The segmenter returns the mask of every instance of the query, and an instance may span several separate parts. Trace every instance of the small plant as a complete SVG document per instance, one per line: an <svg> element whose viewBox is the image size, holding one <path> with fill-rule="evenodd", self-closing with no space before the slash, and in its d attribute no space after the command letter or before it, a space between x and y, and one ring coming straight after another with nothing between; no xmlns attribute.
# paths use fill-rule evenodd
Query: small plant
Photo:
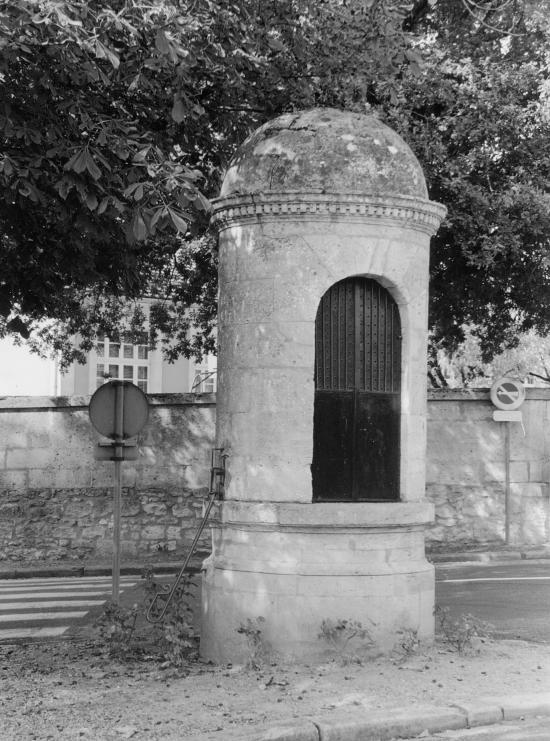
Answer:
<svg viewBox="0 0 550 741"><path fill-rule="evenodd" d="M189 578L183 579L175 592L162 620L152 625L145 620L149 606L157 593L163 591L163 585L155 580L152 568L147 567L142 574L143 581L141 586L144 592L143 598L129 609L113 602L108 602L95 624L101 641L106 645L111 656L120 659L136 658L146 650L149 656L154 655L179 668L196 654L197 640L192 622L192 612L189 602L194 584Z"/></svg>
<svg viewBox="0 0 550 741"><path fill-rule="evenodd" d="M157 632L159 648L164 658L176 667L180 667L197 653L197 638L193 625L193 614L188 602L193 595L193 587L197 585L189 578L184 578L179 584L161 621L153 626L152 630ZM162 589L161 584L155 581L153 571L150 567L144 570L143 575L145 582L144 588L148 597L143 611L146 612L153 598Z"/></svg>
<svg viewBox="0 0 550 741"><path fill-rule="evenodd" d="M397 659L398 663L405 661L405 660L418 652L420 645L420 640L418 636L418 630L410 628L404 628L396 632L400 636L393 650L393 652Z"/></svg>
<svg viewBox="0 0 550 741"><path fill-rule="evenodd" d="M322 621L320 631L318 638L326 641L329 645L342 659L344 663L361 663L355 651L349 651L350 645L352 641L362 641L361 649L374 648L375 642L369 630L363 627L362 623L358 621L342 619L334 621L330 619L326 619Z"/></svg>
<svg viewBox="0 0 550 741"><path fill-rule="evenodd" d="M450 611L448 607L444 607L436 606L434 612L436 619L437 630L441 635L445 642L460 654L466 653L475 647L476 639L482 639L488 636L493 628L492 625L475 617L470 614L462 614L456 619L450 618Z"/></svg>
<svg viewBox="0 0 550 741"><path fill-rule="evenodd" d="M136 603L130 608L123 607L111 601L106 604L102 613L96 621L95 625L98 630L100 638L108 647L110 655L117 658L123 658L131 652L132 648L132 641L135 633L137 620L139 613L139 608Z"/></svg>
<svg viewBox="0 0 550 741"><path fill-rule="evenodd" d="M271 662L273 653L272 648L263 635L261 625L266 622L264 617L258 616L254 621L249 618L237 628L237 632L245 636L249 652L249 656L246 663L247 668L255 670L259 670L266 664Z"/></svg>

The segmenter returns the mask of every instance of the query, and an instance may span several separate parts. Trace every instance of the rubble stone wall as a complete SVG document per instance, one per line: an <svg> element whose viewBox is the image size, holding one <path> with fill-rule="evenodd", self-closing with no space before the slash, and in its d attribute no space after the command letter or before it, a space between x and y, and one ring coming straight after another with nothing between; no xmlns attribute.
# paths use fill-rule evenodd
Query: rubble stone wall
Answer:
<svg viewBox="0 0 550 741"><path fill-rule="evenodd" d="M488 390L458 390L430 391L428 400L427 497L435 506L435 524L426 532L429 549L480 547L505 543L505 424L510 426L510 545L544 545L550 542L550 389L530 389L522 407L523 424L493 422ZM38 559L75 561L110 560L112 537L112 463L93 460L98 437L91 426L87 411L88 397L55 398L29 397L0 398L0 561L19 563ZM139 461L123 463L122 538L122 560L149 557L180 557L193 538L209 483L210 451L214 443L215 397L211 395L150 395L150 419L139 439ZM203 549L210 547L210 534L203 534Z"/></svg>
<svg viewBox="0 0 550 741"><path fill-rule="evenodd" d="M112 550L113 463L93 460L99 437L90 425L87 407L90 397L9 397L0 400L0 560L9 562L44 561L109 561ZM123 560L147 556L178 557L190 543L201 516L203 502L208 490L211 448L214 442L215 399L213 395L167 394L150 396L149 421L138 439L139 459L123 463L121 534L121 555ZM202 547L209 549L209 534L205 532Z"/></svg>

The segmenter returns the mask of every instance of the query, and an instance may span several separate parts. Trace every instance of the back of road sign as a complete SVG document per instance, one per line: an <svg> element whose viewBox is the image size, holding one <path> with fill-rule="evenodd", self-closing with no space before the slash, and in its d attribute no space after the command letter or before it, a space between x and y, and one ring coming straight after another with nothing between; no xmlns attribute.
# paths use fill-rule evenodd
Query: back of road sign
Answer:
<svg viewBox="0 0 550 741"><path fill-rule="evenodd" d="M92 396L89 406L89 415L93 426L100 434L111 439L127 439L135 436L140 432L147 422L149 410L146 396L138 387L129 381L112 380L100 386Z"/></svg>

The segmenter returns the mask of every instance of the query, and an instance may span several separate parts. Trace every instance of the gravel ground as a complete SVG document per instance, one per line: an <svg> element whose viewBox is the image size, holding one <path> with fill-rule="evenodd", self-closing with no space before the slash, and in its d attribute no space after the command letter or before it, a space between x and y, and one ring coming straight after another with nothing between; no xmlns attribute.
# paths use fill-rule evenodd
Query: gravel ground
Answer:
<svg viewBox="0 0 550 741"><path fill-rule="evenodd" d="M345 664L339 656L319 665L269 664L256 671L239 666L213 666L196 660L177 669L144 650L139 659L120 661L109 657L101 644L89 638L38 644L0 646L0 740L7 741L86 739L97 741L116 739L218 741L240 741L253 733L278 724L310 718L328 718L337 713L429 704L446 706L458 701L472 702L486 696L501 696L550 690L550 646L509 640L480 642L476 652L462 657L440 643L405 657L380 658Z"/></svg>

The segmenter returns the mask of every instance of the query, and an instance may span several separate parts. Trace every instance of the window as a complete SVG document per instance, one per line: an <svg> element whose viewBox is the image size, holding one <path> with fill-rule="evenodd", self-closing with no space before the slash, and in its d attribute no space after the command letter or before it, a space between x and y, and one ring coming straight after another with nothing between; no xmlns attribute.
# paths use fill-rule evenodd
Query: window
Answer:
<svg viewBox="0 0 550 741"><path fill-rule="evenodd" d="M149 376L149 347L145 344L133 344L127 343L111 342L107 338L97 344L96 353L98 360L108 358L108 363L102 362L96 362L96 388L109 380L118 379L129 381L138 386L143 392L147 393Z"/></svg>
<svg viewBox="0 0 550 741"><path fill-rule="evenodd" d="M216 369L203 368L197 369L191 385L191 393L212 393L216 391Z"/></svg>

